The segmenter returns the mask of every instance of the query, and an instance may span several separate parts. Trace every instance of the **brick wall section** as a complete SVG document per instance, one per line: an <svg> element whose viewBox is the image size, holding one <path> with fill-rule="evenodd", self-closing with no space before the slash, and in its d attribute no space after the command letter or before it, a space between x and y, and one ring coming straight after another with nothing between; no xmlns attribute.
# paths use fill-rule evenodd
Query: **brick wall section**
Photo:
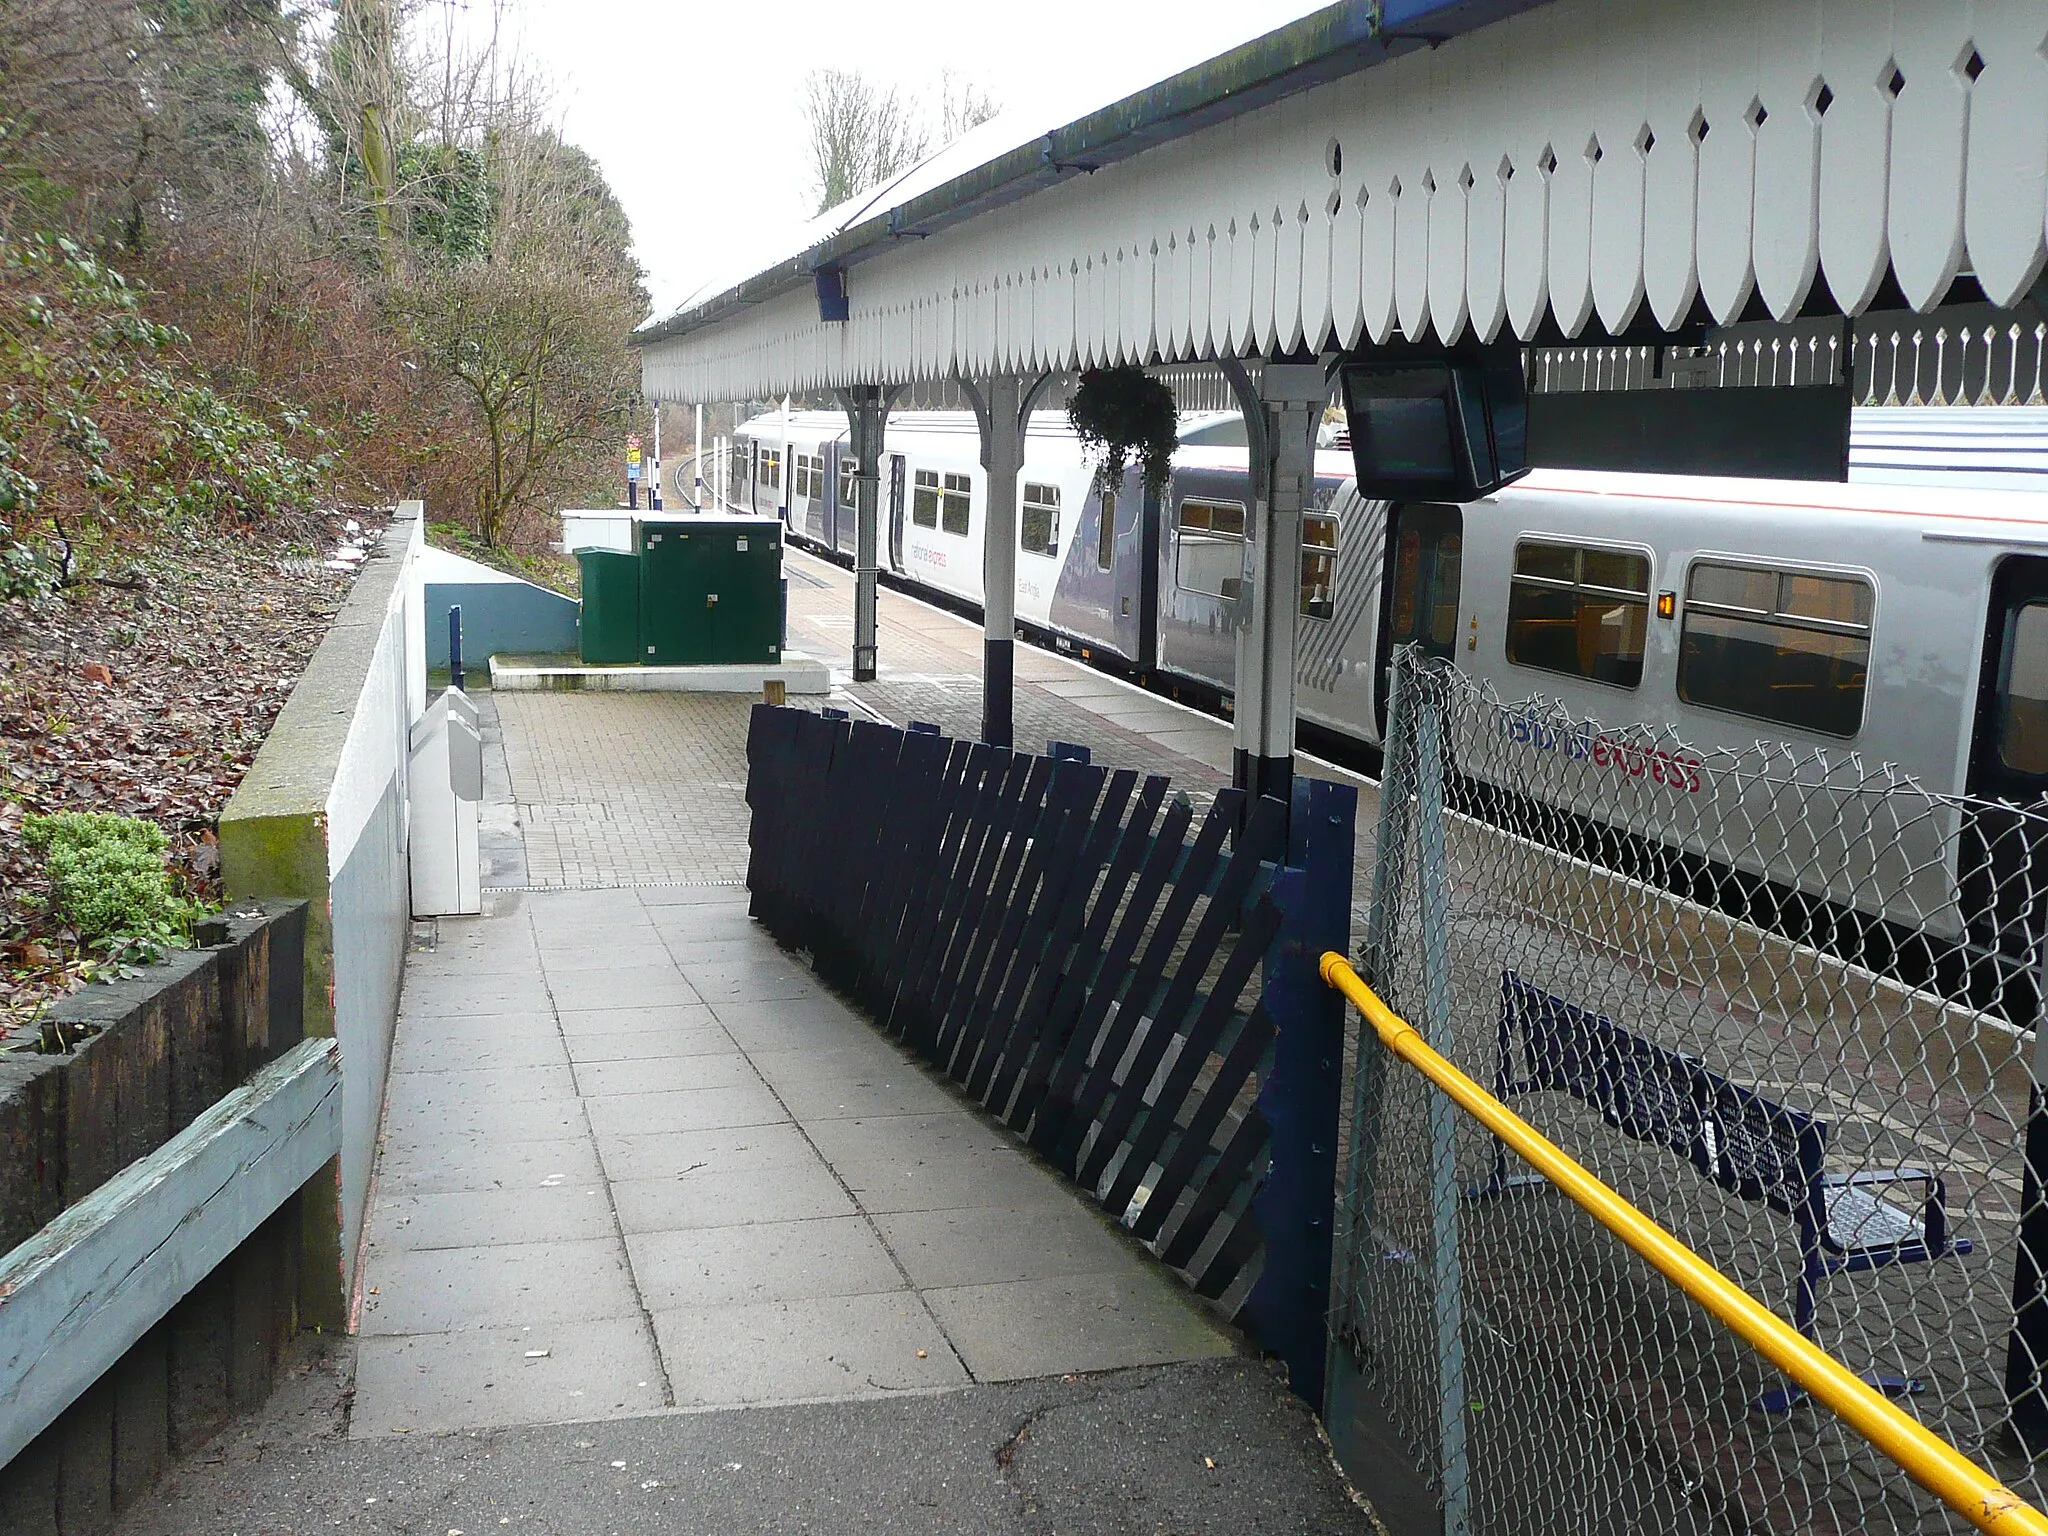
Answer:
<svg viewBox="0 0 2048 1536"><path fill-rule="evenodd" d="M303 1037L302 980L307 911L303 902L243 903L210 934L219 941L107 986L95 986L54 1006L42 1024L0 1041L0 1253L12 1249L132 1162L162 1146L231 1089ZM0 1531L9 1536L93 1536L153 1483L169 1459L200 1448L234 1413L254 1408L268 1395L277 1361L296 1329L302 1219L299 1196L282 1207L0 1474ZM40 1054L33 1046L58 1028L69 1038L96 1029L67 1054Z"/></svg>

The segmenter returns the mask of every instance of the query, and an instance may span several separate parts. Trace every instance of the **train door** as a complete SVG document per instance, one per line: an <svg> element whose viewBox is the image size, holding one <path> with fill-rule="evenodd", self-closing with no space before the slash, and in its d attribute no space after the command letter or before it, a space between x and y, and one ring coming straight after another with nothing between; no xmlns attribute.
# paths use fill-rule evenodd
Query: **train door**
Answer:
<svg viewBox="0 0 2048 1536"><path fill-rule="evenodd" d="M1146 488L1141 491L1140 550L1137 566L1138 584L1138 649L1133 656L1141 670L1148 673L1159 666L1160 585L1162 578L1162 535L1163 497Z"/></svg>
<svg viewBox="0 0 2048 1536"><path fill-rule="evenodd" d="M1452 504L1404 503L1390 507L1385 581L1386 595L1381 611L1373 708L1381 740L1385 738L1388 685L1394 649L1409 642L1417 643L1428 656L1453 659L1460 603L1462 552L1462 511Z"/></svg>
<svg viewBox="0 0 2048 1536"><path fill-rule="evenodd" d="M2035 962L2042 915L2048 912L2048 843L2040 817L2048 812L2048 557L2010 556L1994 571L1973 732L1968 790L1988 803L1966 826L1960 854L1960 889L1972 947L1995 953L2022 967Z"/></svg>
<svg viewBox="0 0 2048 1536"><path fill-rule="evenodd" d="M903 454L889 454L888 459L887 525L888 533L888 560L890 568L899 573L904 572L904 526L906 511L907 460Z"/></svg>

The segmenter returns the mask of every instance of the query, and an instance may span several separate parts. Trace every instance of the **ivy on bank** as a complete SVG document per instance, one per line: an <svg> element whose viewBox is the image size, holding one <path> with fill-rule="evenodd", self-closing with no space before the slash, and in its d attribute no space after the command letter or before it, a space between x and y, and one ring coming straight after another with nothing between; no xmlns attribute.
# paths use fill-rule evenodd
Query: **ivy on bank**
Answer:
<svg viewBox="0 0 2048 1536"><path fill-rule="evenodd" d="M184 333L147 317L135 286L68 238L0 235L0 599L37 599L59 588L101 578L101 563L119 531L209 516L255 520L278 510L310 508L335 466L324 432L288 409L273 426L183 367Z"/></svg>

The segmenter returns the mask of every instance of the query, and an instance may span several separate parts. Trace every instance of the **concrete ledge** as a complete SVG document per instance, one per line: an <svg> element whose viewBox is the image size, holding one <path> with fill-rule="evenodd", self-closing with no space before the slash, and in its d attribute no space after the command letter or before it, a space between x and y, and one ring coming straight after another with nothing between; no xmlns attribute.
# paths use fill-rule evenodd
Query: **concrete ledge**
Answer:
<svg viewBox="0 0 2048 1536"><path fill-rule="evenodd" d="M766 682L781 681L790 695L826 695L831 689L830 669L821 661L787 652L781 663L772 665L739 664L691 666L582 666L560 657L492 656L490 664L492 689L506 691L618 691L643 692L686 691L759 695Z"/></svg>

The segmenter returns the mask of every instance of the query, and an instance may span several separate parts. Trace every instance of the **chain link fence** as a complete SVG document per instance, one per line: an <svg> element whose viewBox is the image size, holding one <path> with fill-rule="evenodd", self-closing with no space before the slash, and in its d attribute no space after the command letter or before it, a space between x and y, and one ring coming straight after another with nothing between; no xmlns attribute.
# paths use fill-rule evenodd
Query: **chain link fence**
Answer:
<svg viewBox="0 0 2048 1536"><path fill-rule="evenodd" d="M1396 662L1377 869L1361 970L1437 1049L1685 1243L2038 1506L2048 1499L2043 1470L2013 1428L2048 1420L2034 1348L2048 1364L2048 1299L2019 1239L2031 1205L2030 1251L2048 1252L2048 1217L2025 1167L2041 919L2048 888L2048 816L1936 794L1860 758L1760 744L1745 751L1696 750L1664 733L1576 719L1540 700L1506 705L1463 674L1405 652ZM1368 1030L1356 1070L1332 1325L1443 1504L1447 1532L1717 1531L1837 1532L1963 1530L1967 1525L1776 1372L1410 1071L1389 1063Z"/></svg>

